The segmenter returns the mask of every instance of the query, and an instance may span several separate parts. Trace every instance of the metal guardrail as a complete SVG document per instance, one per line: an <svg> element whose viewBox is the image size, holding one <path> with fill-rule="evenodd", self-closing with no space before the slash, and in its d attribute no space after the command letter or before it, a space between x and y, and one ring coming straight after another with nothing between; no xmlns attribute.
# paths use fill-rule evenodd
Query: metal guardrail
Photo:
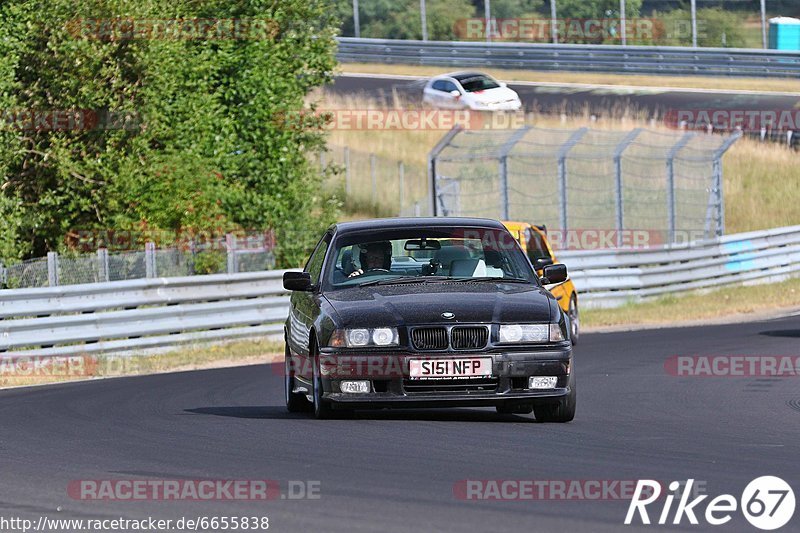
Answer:
<svg viewBox="0 0 800 533"><path fill-rule="evenodd" d="M282 287L283 270L246 273L134 280L0 291L0 355L57 356L109 353L123 355L178 344L280 335L288 312L288 294ZM615 306L649 297L728 284L782 279L800 273L800 225L722 237L696 244L646 250L563 251L558 256L569 268L583 306Z"/></svg>
<svg viewBox="0 0 800 533"><path fill-rule="evenodd" d="M789 227L724 236L700 243L677 246L655 250L623 250L567 251L557 254L559 260L567 265L582 304L594 307L614 307L649 297L738 283L776 281L800 273L800 226Z"/></svg>
<svg viewBox="0 0 800 533"><path fill-rule="evenodd" d="M91 354L111 352L128 353L189 342L200 342L235 338L280 335L288 312L288 294L282 287L282 270L247 273L131 280L55 287L4 290L0 292L0 354L42 356Z"/></svg>
<svg viewBox="0 0 800 533"><path fill-rule="evenodd" d="M458 68L490 67L520 69L651 74L793 77L800 77L800 52L750 49L602 45L523 43L455 42L375 39L339 37L337 59L342 62L368 62L428 65Z"/></svg>

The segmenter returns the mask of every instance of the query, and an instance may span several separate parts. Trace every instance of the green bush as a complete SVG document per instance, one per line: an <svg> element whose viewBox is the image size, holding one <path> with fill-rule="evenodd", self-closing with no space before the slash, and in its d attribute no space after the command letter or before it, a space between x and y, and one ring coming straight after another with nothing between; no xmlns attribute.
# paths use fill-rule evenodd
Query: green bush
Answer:
<svg viewBox="0 0 800 533"><path fill-rule="evenodd" d="M359 4L360 37L392 39L422 39L422 31L419 0L362 0ZM426 0L426 15L429 40L457 40L457 24L459 20L475 17L475 9L470 0ZM342 21L342 35L354 36L354 23L352 7L352 0L335 0L335 9Z"/></svg>
<svg viewBox="0 0 800 533"><path fill-rule="evenodd" d="M740 13L726 11L720 8L706 8L697 10L697 46L702 47L743 47L747 45L745 31L742 25L742 17ZM654 40L654 44L671 46L692 46L691 21L691 11L679 9L663 13L655 13L654 18L658 20L658 26Z"/></svg>
<svg viewBox="0 0 800 533"><path fill-rule="evenodd" d="M296 242L278 243L281 266L299 265L313 238L334 216L333 204L320 194L321 177L306 155L324 149L324 134L312 124L299 128L278 118L302 109L307 93L332 79L337 22L325 0L241 0L85 0L5 0L0 9L0 103L3 109L42 110L93 110L125 113L130 119L127 128L85 131L23 131L13 127L0 131L0 218L0 258L43 256L47 250L64 249L65 236L77 229L142 228L179 233L274 228L306 228ZM119 19L233 19L263 22L243 39L130 38L94 33L87 21Z"/></svg>

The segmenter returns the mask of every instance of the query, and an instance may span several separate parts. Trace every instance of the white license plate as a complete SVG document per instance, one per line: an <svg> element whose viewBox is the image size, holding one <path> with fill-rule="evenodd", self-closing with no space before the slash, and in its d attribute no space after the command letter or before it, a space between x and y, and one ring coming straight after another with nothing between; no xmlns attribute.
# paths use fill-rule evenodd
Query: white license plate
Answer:
<svg viewBox="0 0 800 533"><path fill-rule="evenodd" d="M484 377L492 375L492 360L489 356L479 358L456 358L440 359L413 359L409 361L409 376L413 379L431 379Z"/></svg>

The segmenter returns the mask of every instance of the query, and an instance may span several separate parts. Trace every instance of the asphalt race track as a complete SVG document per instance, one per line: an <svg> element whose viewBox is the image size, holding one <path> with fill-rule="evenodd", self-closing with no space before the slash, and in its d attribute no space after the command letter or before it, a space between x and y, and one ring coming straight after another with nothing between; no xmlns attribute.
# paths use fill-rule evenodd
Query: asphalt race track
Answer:
<svg viewBox="0 0 800 533"><path fill-rule="evenodd" d="M780 111L800 108L800 95L789 93L761 93L742 91L715 91L711 90L605 86L595 87L577 84L539 84L530 82L512 83L508 86L518 92L527 112L535 110L546 113L558 113L607 112L611 110L629 108L647 113L651 116L661 116L671 110L712 110L716 109ZM389 100L394 92L412 98L420 98L423 83L406 76L344 75L337 76L334 82L327 90L340 95L362 94L368 97Z"/></svg>
<svg viewBox="0 0 800 533"><path fill-rule="evenodd" d="M350 419L322 421L284 411L281 369L266 365L128 378L0 391L0 447L3 455L0 491L0 517L116 518L267 515L274 531L620 531L628 507L624 500L481 501L456 499L453 486L461 480L632 480L650 478L666 482L692 478L703 481L708 495L732 494L738 499L749 480L764 475L779 475L797 489L800 478L800 391L797 378L676 377L665 371L665 362L672 355L798 355L800 351L800 317L745 324L584 335L575 351L579 391L577 420L568 424L536 424L531 416L497 415L490 409L360 412ZM280 481L284 496L289 480L319 481L320 499L253 501L84 501L67 496L69 481L87 479L267 479ZM681 530L753 531L739 512L725 527L689 526L684 518ZM782 531L800 530L798 514ZM672 530L676 526L640 526L634 529ZM656 521L661 506L650 513Z"/></svg>

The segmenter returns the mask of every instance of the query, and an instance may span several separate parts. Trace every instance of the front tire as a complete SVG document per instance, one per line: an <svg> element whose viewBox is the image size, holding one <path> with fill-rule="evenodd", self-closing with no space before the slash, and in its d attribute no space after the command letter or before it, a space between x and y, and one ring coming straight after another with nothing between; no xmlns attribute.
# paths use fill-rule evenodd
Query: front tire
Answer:
<svg viewBox="0 0 800 533"><path fill-rule="evenodd" d="M285 353L285 368L284 372L285 392L285 401L288 412L295 413L308 411L310 405L304 394L299 394L294 392L294 373L291 367L291 361L288 346L286 346Z"/></svg>
<svg viewBox="0 0 800 533"><path fill-rule="evenodd" d="M580 323L578 306L577 299L574 294L573 294L570 300L568 315L570 319L570 330L572 344L576 345L578 341L580 333Z"/></svg>
<svg viewBox="0 0 800 533"><path fill-rule="evenodd" d="M320 368L320 363L318 355L318 350L313 355L314 359L313 374L313 410L315 418L320 419L327 419L333 417L333 410L329 403L323 399L323 389Z"/></svg>
<svg viewBox="0 0 800 533"><path fill-rule="evenodd" d="M534 405L533 410L536 421L542 423L565 423L574 420L576 409L576 390L574 374L570 374L570 391L568 395L553 401L539 403Z"/></svg>

